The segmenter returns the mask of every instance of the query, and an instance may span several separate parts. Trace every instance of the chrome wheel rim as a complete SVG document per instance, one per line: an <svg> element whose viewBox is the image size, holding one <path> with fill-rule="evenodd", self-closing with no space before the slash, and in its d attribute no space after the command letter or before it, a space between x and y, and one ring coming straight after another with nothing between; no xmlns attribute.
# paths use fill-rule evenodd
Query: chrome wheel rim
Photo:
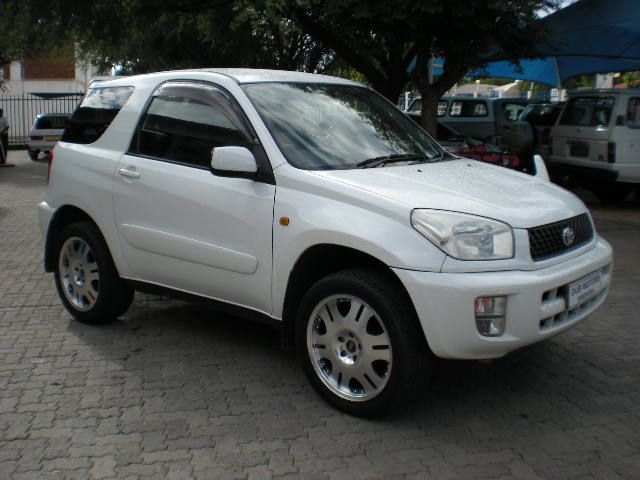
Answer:
<svg viewBox="0 0 640 480"><path fill-rule="evenodd" d="M71 237L64 242L61 249L58 268L58 275L66 298L78 311L88 311L95 305L99 294L99 271L95 256L87 242L79 237Z"/></svg>
<svg viewBox="0 0 640 480"><path fill-rule="evenodd" d="M377 396L383 391L390 377L392 365L392 347L388 332L380 317L371 306L362 300L352 295L333 295L322 300L314 309L307 327L307 350L315 371L326 387L341 398L356 402L368 401Z"/></svg>

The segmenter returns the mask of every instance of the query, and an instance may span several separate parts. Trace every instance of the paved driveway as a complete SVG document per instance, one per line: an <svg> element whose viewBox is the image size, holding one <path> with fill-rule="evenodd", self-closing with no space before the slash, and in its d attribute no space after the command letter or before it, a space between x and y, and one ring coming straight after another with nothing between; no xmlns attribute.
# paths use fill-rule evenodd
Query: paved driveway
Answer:
<svg viewBox="0 0 640 480"><path fill-rule="evenodd" d="M22 152L11 152L17 168L0 169L0 479L120 478L285 479L475 479L479 478L558 479L640 479L640 205L632 203L617 209L593 209L601 233L615 246L616 260L613 288L607 304L591 318L562 336L491 363L442 361L421 402L396 417L375 421L353 418L331 410L311 390L291 355L280 350L278 335L269 328L222 316L207 310L163 298L138 295L131 310L118 322L104 326L87 326L72 321L55 296L52 277L42 271L42 246L34 205L43 198L46 180L46 164L30 162Z"/></svg>

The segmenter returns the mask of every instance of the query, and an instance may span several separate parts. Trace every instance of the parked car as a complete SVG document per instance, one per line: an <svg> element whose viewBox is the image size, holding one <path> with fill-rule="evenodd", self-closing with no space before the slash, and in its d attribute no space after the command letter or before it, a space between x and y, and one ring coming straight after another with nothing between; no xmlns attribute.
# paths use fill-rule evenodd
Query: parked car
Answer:
<svg viewBox="0 0 640 480"><path fill-rule="evenodd" d="M530 126L533 134L533 151L541 155L544 158L548 160L551 148L551 131L564 105L564 101L560 103L540 103L528 105L522 112L518 120L518 125L523 123L527 126Z"/></svg>
<svg viewBox="0 0 640 480"><path fill-rule="evenodd" d="M47 154L52 150L56 143L61 137L69 118L70 114L49 113L45 114L37 114L29 133L28 148L29 157L34 161L38 159L38 155L42 152Z"/></svg>
<svg viewBox="0 0 640 480"><path fill-rule="evenodd" d="M550 157L550 170L558 177L566 177L590 188L604 201L622 201L632 189L640 187L640 89L595 89L578 91L571 95L552 132L552 151Z"/></svg>
<svg viewBox="0 0 640 480"><path fill-rule="evenodd" d="M474 139L466 137L453 129L438 122L436 141L448 151L462 157L478 160L483 162L501 166L532 175L543 176L541 177L548 178L545 164L542 158L537 155L516 155L508 152L504 147Z"/></svg>
<svg viewBox="0 0 640 480"><path fill-rule="evenodd" d="M596 232L588 210L575 195L536 177L449 154L394 106L373 90L348 80L306 73L240 69L216 69L157 73L92 84L51 157L48 191L38 210L44 238L44 268L52 273L63 305L78 320L89 323L109 321L127 312L136 290L204 298L231 311L279 326L285 347L294 349L312 385L330 404L355 415L371 415L397 411L427 379L434 357L469 359L495 358L568 330L592 313L606 298L611 276L612 249Z"/></svg>
<svg viewBox="0 0 640 480"><path fill-rule="evenodd" d="M533 141L533 132L527 125L517 124L518 117L528 104L528 100L515 98L492 98L461 96L443 97L438 101L437 112L438 122L456 130L466 137L508 148L510 153L521 154L531 154ZM410 105L406 113L420 124L421 120L422 100L418 97Z"/></svg>

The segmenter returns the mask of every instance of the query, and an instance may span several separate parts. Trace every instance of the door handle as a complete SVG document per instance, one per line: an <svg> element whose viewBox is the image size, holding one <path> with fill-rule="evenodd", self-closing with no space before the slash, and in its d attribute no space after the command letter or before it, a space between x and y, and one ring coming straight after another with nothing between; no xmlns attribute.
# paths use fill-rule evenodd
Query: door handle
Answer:
<svg viewBox="0 0 640 480"><path fill-rule="evenodd" d="M122 176L130 178L140 178L140 173L136 171L127 169L125 168L120 168L119 170L118 168L118 173Z"/></svg>

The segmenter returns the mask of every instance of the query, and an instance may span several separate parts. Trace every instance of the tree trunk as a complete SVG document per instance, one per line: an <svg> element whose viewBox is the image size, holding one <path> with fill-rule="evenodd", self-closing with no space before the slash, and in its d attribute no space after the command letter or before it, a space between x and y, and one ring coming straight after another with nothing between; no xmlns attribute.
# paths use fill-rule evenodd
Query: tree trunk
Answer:
<svg viewBox="0 0 640 480"><path fill-rule="evenodd" d="M421 124L424 130L434 138L437 138L437 110L438 102L441 96L440 89L433 84L429 85L421 85L419 89L422 99Z"/></svg>

